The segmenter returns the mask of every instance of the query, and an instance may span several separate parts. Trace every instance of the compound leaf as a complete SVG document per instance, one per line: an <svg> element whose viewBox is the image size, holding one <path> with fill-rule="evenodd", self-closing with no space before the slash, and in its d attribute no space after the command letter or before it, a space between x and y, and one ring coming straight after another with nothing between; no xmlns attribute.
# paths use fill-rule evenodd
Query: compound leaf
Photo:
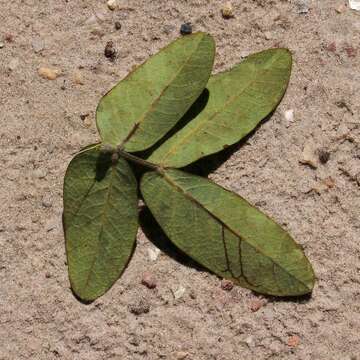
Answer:
<svg viewBox="0 0 360 360"><path fill-rule="evenodd" d="M115 146L121 143L125 145L124 149L129 152L134 152L144 150L152 145L167 133L185 113L204 89L208 81L213 65L215 50L214 39L209 35L201 32L186 36L173 42L132 72L101 99L98 106L96 115L98 128L103 142Z"/></svg>
<svg viewBox="0 0 360 360"><path fill-rule="evenodd" d="M169 238L175 245L193 259L219 276L230 279L239 285L262 293L279 296L293 296L305 294L311 292L314 284L314 274L311 266L303 252L286 231L264 214L249 204L246 200L206 179L177 170L168 169L162 174L155 172L149 172L144 175L141 184L141 191L146 202L154 216Z"/></svg>
<svg viewBox="0 0 360 360"><path fill-rule="evenodd" d="M287 87L290 77L292 60L291 53L286 49L272 49L251 55L245 60L230 70L211 77L207 86L209 97L205 107L195 118L173 136L154 151L148 160L166 167L183 167L203 157L220 151L224 148L238 141L252 131L268 114L272 112L280 101Z"/></svg>
<svg viewBox="0 0 360 360"><path fill-rule="evenodd" d="M88 301L93 300L105 293L121 275L131 256L134 246L138 226L137 195L137 189L136 180L128 164L124 159L120 159L116 164L112 164L111 155L101 153L99 144L86 149L75 156L69 164L64 181L64 226L70 283L74 292L80 299Z"/></svg>

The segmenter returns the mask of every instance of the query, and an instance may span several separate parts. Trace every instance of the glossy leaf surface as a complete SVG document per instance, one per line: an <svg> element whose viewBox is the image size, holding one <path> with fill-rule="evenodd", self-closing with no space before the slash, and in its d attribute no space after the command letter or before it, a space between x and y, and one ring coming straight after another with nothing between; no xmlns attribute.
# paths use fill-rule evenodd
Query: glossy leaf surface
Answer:
<svg viewBox="0 0 360 360"><path fill-rule="evenodd" d="M314 274L311 266L300 247L296 244L289 234L267 216L249 204L246 200L206 179L177 170L167 170L163 175L153 172L145 173L141 183L141 190L146 203L156 219L171 241L181 250L196 261L219 276L230 279L239 285L262 293L279 296L292 296L305 294L311 292L314 284Z"/></svg>
<svg viewBox="0 0 360 360"><path fill-rule="evenodd" d="M184 116L195 117L183 128L154 151L149 160L167 167L183 167L203 157L220 151L226 147L237 142L252 131L259 123L263 119L272 112L280 101L287 87L290 76L292 60L290 52L285 49L270 49L250 56L230 70L211 77L207 86L209 98L204 109L196 115L196 109Z"/></svg>
<svg viewBox="0 0 360 360"><path fill-rule="evenodd" d="M209 35L204 33L197 33L178 39L147 60L144 64L137 68L111 90L100 100L97 110L97 125L103 142L115 146L125 142L125 150L130 152L141 151L151 146L168 132L185 113L204 89L210 76L214 60L215 46L213 38Z"/></svg>
<svg viewBox="0 0 360 360"><path fill-rule="evenodd" d="M120 159L116 165L111 164L111 155L101 153L97 145L85 150L76 155L68 166L64 182L64 224L70 283L74 292L79 298L88 301L93 300L105 293L119 277L130 259L134 246L138 225L137 194L136 180L126 160Z"/></svg>

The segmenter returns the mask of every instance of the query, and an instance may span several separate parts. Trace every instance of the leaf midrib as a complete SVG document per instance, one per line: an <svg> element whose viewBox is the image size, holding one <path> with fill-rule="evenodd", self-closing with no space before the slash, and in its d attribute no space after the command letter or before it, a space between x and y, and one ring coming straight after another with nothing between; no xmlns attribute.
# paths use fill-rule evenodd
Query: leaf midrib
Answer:
<svg viewBox="0 0 360 360"><path fill-rule="evenodd" d="M155 107L163 96L164 94L171 85L179 75L181 73L185 66L187 66L190 60L198 49L201 43L204 39L206 35L202 33L201 38L198 43L195 49L189 55L185 62L181 65L179 69L160 93L156 99L152 102L149 108L142 116L139 120L135 122L134 128L135 130L133 131L131 136L129 136L123 141L122 146L125 146L135 135L139 129L140 127L142 131L141 125L145 120L150 113L153 112Z"/></svg>
<svg viewBox="0 0 360 360"><path fill-rule="evenodd" d="M270 259L272 263L276 265L280 268L286 273L293 278L307 289L311 290L310 289L307 284L300 280L292 274L288 272L289 271L277 262L267 255L263 253L263 251L252 244L245 238L242 235L238 234L236 230L234 230L227 224L210 211L190 194L183 189L165 172L159 176L161 176L172 186L178 191L182 193L186 197L207 213L213 218L217 221L225 228L232 233L242 241L244 241L250 246L263 256L268 259Z"/></svg>
<svg viewBox="0 0 360 360"><path fill-rule="evenodd" d="M219 110L214 112L210 117L204 117L202 121L182 139L178 142L173 145L168 151L163 158L160 164L164 164L169 157L177 151L179 147L183 145L188 139L188 138L192 137L194 133L196 133L202 128L210 121L211 121L226 109L227 106L238 98L243 95L243 93L257 81L256 78L260 70L255 66L254 75L254 79L249 82L241 91L240 93L229 98ZM277 54L272 57L267 66L261 69L263 72L268 66L273 64L278 57ZM224 74L220 73L219 76Z"/></svg>
<svg viewBox="0 0 360 360"><path fill-rule="evenodd" d="M116 165L112 165L111 168L111 174L109 182L109 185L107 193L103 211L101 215L101 221L100 230L97 239L98 241L96 255L95 255L91 265L89 271L84 287L84 292L87 287L88 287L89 283L94 271L93 270L96 262L99 257L101 245L102 242L101 239L103 232L105 219L107 218L107 210L109 202L111 192L113 185L113 181L115 176L116 170Z"/></svg>

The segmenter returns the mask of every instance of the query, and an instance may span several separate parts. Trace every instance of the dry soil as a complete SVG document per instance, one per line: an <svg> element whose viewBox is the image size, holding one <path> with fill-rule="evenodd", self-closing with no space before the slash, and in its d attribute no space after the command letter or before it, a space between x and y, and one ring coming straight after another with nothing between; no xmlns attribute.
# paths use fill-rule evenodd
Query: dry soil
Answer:
<svg viewBox="0 0 360 360"><path fill-rule="evenodd" d="M220 12L223 2L202 0L174 1L133 1L119 0L120 8L111 12L104 1L86 0L0 0L0 143L1 147L0 226L0 323L0 359L88 359L176 359L199 360L272 359L310 359L351 360L360 359L360 250L359 239L360 217L360 67L360 13L347 8L347 1L334 0L309 1L308 13L301 1L241 0L233 2L234 19L223 19ZM77 301L69 289L62 225L62 186L64 173L70 158L83 146L98 140L93 114L100 97L138 64L179 35L180 24L190 20L195 31L207 31L215 37L217 45L215 72L227 69L250 53L276 46L288 47L294 54L294 67L288 91L277 111L210 176L220 184L239 193L281 223L304 248L315 269L318 280L311 298L294 301L260 297L245 289L223 290L216 276L180 262L162 251L156 259L155 245L140 231L133 259L123 276L107 294L88 306ZM38 74L39 67L48 67L62 72L55 80L46 80ZM144 270L156 277L157 287L151 290L140 284ZM111 40L117 50L116 60L112 62L104 56L105 44ZM321 148L331 153L328 162L322 164L317 157ZM285 111L293 109L294 119L285 118ZM150 311L136 316L131 310L135 309ZM309 157L312 166L300 162ZM120 21L121 29L115 30L115 21Z"/></svg>

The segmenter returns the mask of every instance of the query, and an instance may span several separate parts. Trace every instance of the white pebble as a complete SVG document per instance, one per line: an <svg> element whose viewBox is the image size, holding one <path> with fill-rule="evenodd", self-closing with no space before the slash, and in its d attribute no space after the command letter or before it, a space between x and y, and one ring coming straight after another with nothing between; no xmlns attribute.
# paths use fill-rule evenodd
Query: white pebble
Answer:
<svg viewBox="0 0 360 360"><path fill-rule="evenodd" d="M186 288L180 285L177 289L173 291L173 295L175 300L178 300L179 299L185 294Z"/></svg>
<svg viewBox="0 0 360 360"><path fill-rule="evenodd" d="M2 42L0 42L0 49L4 48L5 44Z"/></svg>
<svg viewBox="0 0 360 360"><path fill-rule="evenodd" d="M240 53L240 57L243 59L249 56L250 55L250 51L248 51L244 50L246 51L241 51Z"/></svg>
<svg viewBox="0 0 360 360"><path fill-rule="evenodd" d="M351 9L358 11L360 11L360 0L349 0L349 5Z"/></svg>
<svg viewBox="0 0 360 360"><path fill-rule="evenodd" d="M109 9L113 11L114 10L118 7L118 3L117 0L108 0L107 5Z"/></svg>
<svg viewBox="0 0 360 360"><path fill-rule="evenodd" d="M148 251L148 255L150 260L152 261L156 261L160 253L160 250L157 248L149 248Z"/></svg>
<svg viewBox="0 0 360 360"><path fill-rule="evenodd" d="M246 345L250 348L254 347L254 337L252 336L250 336L246 338L245 341Z"/></svg>
<svg viewBox="0 0 360 360"><path fill-rule="evenodd" d="M294 120L294 111L293 109L289 109L284 112L284 117L287 122L292 123Z"/></svg>

